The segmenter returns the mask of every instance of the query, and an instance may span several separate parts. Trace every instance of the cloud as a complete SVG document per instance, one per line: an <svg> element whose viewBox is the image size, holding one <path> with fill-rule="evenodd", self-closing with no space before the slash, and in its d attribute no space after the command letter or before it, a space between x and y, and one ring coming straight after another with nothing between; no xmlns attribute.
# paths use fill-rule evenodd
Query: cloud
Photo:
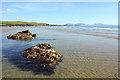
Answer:
<svg viewBox="0 0 120 80"><path fill-rule="evenodd" d="M16 11L14 9L6 8L7 9L3 10L3 12L8 13L14 13Z"/></svg>
<svg viewBox="0 0 120 80"><path fill-rule="evenodd" d="M37 3L25 2L23 3L17 3L5 4L4 2L3 8L3 12L8 13L12 13L19 12L23 11L21 12L25 11L23 12L32 11L49 11L62 10L69 9L74 5L71 3L48 3L50 2L43 3L39 3L41 2Z"/></svg>
<svg viewBox="0 0 120 80"><path fill-rule="evenodd" d="M48 18L41 17L40 19L42 20L46 20Z"/></svg>
<svg viewBox="0 0 120 80"><path fill-rule="evenodd" d="M45 3L30 3L32 2L28 3L24 2L26 3L19 3L11 5L11 7L12 7L18 10L22 10L21 9L29 11L45 11L54 10L63 9L67 9L74 6L73 5L72 3L47 3L49 2Z"/></svg>
<svg viewBox="0 0 120 80"><path fill-rule="evenodd" d="M19 9L23 9L33 11L38 10L38 7L37 6L32 4L26 3L27 4L23 4L13 5L13 7Z"/></svg>
<svg viewBox="0 0 120 80"><path fill-rule="evenodd" d="M22 19L20 17L16 17L17 20Z"/></svg>

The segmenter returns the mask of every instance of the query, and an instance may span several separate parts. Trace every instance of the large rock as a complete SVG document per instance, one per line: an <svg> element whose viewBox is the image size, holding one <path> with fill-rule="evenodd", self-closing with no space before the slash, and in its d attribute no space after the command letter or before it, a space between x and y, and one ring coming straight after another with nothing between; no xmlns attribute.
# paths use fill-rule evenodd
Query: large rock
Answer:
<svg viewBox="0 0 120 80"><path fill-rule="evenodd" d="M51 63L55 63L59 61L61 58L61 53L60 55L57 51L50 49L44 49L37 46L29 48L25 50L24 51L23 56L26 58L28 58L39 61Z"/></svg>
<svg viewBox="0 0 120 80"><path fill-rule="evenodd" d="M22 31L12 35L8 35L7 37L8 39L19 40L27 40L32 39L36 37L36 34L32 33L28 30L24 30L26 31Z"/></svg>

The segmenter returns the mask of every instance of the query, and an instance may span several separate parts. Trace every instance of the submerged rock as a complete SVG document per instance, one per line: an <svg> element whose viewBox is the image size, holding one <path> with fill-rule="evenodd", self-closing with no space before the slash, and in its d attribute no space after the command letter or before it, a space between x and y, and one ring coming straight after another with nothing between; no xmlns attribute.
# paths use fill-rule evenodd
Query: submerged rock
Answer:
<svg viewBox="0 0 120 80"><path fill-rule="evenodd" d="M27 40L32 39L36 37L36 34L32 33L28 30L24 30L26 31L22 31L12 35L8 35L7 37L8 39L19 40Z"/></svg>
<svg viewBox="0 0 120 80"><path fill-rule="evenodd" d="M37 46L43 49L51 49L52 47L52 45L50 44L38 44L35 46Z"/></svg>
<svg viewBox="0 0 120 80"><path fill-rule="evenodd" d="M57 51L50 49L44 49L37 46L29 48L25 50L24 51L23 56L26 58L28 58L39 61L51 63L55 63L61 59L61 53L60 55Z"/></svg>

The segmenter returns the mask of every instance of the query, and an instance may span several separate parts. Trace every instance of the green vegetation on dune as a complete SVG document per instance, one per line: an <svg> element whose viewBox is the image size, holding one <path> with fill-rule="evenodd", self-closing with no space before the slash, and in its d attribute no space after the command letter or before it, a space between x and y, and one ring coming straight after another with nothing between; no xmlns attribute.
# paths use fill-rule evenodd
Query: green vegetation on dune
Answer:
<svg viewBox="0 0 120 80"><path fill-rule="evenodd" d="M0 24L0 26L50 26L50 25L46 23L42 23L30 22L17 21L1 21Z"/></svg>

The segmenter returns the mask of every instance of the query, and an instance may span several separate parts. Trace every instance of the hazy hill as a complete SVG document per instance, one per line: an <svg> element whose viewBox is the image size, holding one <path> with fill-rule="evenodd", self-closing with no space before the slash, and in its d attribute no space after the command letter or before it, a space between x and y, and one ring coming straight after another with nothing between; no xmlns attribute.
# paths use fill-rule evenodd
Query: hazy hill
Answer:
<svg viewBox="0 0 120 80"><path fill-rule="evenodd" d="M49 24L45 23L39 23L33 22L29 22L17 21L2 21L1 20L0 25L5 26L49 26Z"/></svg>

